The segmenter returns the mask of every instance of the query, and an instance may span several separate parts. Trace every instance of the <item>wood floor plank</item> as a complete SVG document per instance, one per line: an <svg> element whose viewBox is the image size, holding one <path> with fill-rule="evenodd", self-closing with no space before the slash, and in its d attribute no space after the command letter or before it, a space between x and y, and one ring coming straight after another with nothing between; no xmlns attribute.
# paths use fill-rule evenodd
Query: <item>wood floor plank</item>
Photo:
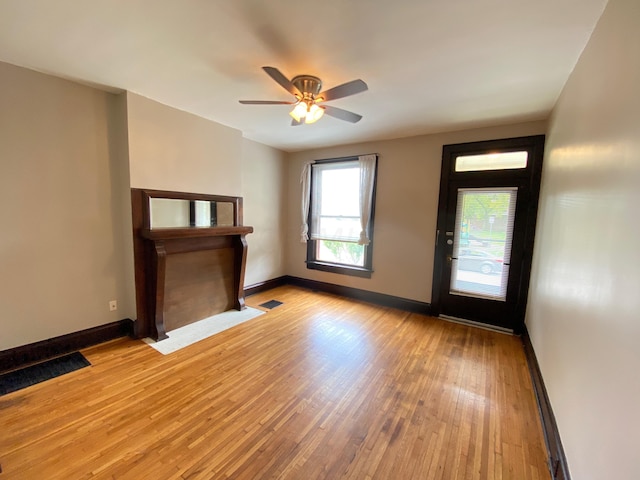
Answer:
<svg viewBox="0 0 640 480"><path fill-rule="evenodd" d="M56 479L306 479L478 479L549 480L541 429L522 345L515 337L286 285L248 298L251 307L275 298L284 303L265 314L165 357L140 341L120 339L82 351L93 366L0 397L0 458L2 480L39 478Z"/></svg>

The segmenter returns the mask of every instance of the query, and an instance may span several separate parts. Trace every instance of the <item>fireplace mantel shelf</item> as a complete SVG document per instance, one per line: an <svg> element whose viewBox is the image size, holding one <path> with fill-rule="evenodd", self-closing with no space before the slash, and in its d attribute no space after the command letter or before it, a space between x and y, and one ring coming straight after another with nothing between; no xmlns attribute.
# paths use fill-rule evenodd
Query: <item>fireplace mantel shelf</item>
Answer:
<svg viewBox="0 0 640 480"><path fill-rule="evenodd" d="M253 232L253 227L247 226L228 226L226 227L198 227L176 228L167 228L145 229L141 229L141 236L146 239L157 241L162 240L189 238L226 236L239 235L245 235Z"/></svg>

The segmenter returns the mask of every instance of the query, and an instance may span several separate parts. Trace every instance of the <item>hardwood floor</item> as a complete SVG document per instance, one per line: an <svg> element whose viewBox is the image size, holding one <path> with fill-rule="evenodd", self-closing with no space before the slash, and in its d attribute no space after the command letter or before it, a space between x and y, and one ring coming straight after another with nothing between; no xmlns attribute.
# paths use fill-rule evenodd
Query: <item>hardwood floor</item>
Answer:
<svg viewBox="0 0 640 480"><path fill-rule="evenodd" d="M523 350L518 338L298 288L285 286L247 298L250 307L274 298L285 303L266 314L165 357L139 340L120 339L82 351L93 365L0 398L0 479L262 479L549 479L541 429Z"/></svg>

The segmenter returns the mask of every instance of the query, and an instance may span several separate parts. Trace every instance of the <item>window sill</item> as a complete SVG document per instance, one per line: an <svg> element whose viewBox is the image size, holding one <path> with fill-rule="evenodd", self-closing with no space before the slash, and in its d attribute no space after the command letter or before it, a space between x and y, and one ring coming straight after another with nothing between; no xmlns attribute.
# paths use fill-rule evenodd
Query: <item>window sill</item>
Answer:
<svg viewBox="0 0 640 480"><path fill-rule="evenodd" d="M354 276L364 278L371 278L373 271L368 268L343 265L339 265L328 263L313 261L307 261L306 263L308 269L316 270L351 276Z"/></svg>

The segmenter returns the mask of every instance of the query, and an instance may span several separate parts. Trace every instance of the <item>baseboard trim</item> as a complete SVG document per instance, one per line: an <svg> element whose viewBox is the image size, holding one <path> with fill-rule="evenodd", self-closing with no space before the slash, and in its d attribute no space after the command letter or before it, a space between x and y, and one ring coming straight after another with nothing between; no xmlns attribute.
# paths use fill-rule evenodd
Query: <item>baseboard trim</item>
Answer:
<svg viewBox="0 0 640 480"><path fill-rule="evenodd" d="M548 453L550 472L553 480L570 480L570 476L567 462L555 418L535 353L526 326L524 326L524 330L521 336L535 394L542 425L543 433Z"/></svg>
<svg viewBox="0 0 640 480"><path fill-rule="evenodd" d="M29 364L38 362L121 337L133 335L133 322L130 318L122 320L53 338L5 350L0 352L0 371L12 370Z"/></svg>
<svg viewBox="0 0 640 480"><path fill-rule="evenodd" d="M421 314L430 315L431 307L429 303L394 296L355 288L301 278L300 277L286 276L287 283L296 286L338 295L363 301L383 306Z"/></svg>
<svg viewBox="0 0 640 480"><path fill-rule="evenodd" d="M282 276L272 279L268 280L251 285L244 288L244 292L245 296L249 296L265 291L288 284L287 276Z"/></svg>

